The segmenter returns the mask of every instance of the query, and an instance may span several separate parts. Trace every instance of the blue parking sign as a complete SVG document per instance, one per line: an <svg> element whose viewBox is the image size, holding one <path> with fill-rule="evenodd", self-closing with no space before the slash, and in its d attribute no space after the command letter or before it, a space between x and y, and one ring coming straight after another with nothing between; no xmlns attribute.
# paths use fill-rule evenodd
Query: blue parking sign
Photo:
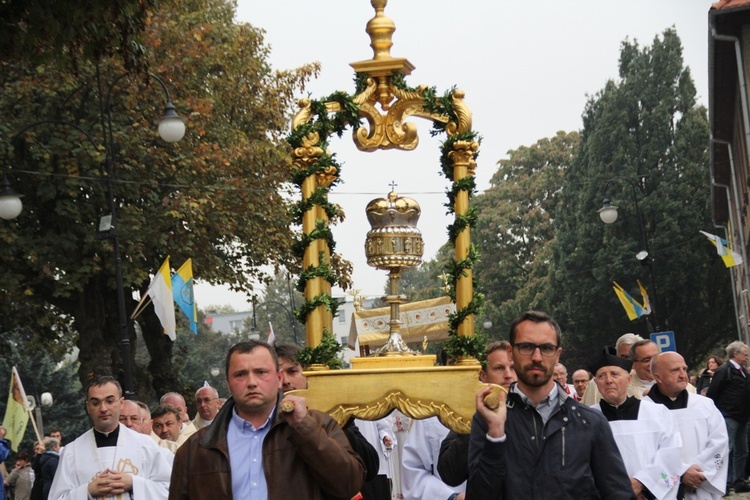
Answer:
<svg viewBox="0 0 750 500"><path fill-rule="evenodd" d="M665 332L659 332L650 334L650 338L658 347L660 352L676 352L676 345L673 331L667 331Z"/></svg>

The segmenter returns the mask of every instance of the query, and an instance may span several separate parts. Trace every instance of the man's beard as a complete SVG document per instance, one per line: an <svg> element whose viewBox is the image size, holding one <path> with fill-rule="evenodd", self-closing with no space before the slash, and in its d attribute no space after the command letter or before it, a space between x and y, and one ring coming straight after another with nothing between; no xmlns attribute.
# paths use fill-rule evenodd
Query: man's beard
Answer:
<svg viewBox="0 0 750 500"><path fill-rule="evenodd" d="M553 370L545 370L545 368L542 364L530 363L523 366L523 369L517 371L517 378L529 387L541 387L547 384L553 375ZM540 368L544 372L541 374L535 373L530 375L528 371L533 368Z"/></svg>

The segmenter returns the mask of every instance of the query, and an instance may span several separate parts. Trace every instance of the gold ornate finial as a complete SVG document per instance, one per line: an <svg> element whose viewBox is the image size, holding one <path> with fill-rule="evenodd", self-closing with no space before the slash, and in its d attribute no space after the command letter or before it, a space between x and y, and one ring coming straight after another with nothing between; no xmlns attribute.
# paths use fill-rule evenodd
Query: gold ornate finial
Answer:
<svg viewBox="0 0 750 500"><path fill-rule="evenodd" d="M373 51L373 59L350 64L357 73L366 73L372 77L389 77L395 72L400 72L404 75L409 75L414 67L409 61L403 58L393 58L389 52L393 45L392 36L396 29L395 23L383 13L388 0L371 0L371 4L375 10L375 16L367 23L366 31L371 41L370 45Z"/></svg>
<svg viewBox="0 0 750 500"><path fill-rule="evenodd" d="M375 16L367 24L366 31L370 37L374 60L387 60L391 59L390 52L392 45L392 36L396 29L393 21L384 14L384 10L388 0L372 0L371 3L376 12Z"/></svg>

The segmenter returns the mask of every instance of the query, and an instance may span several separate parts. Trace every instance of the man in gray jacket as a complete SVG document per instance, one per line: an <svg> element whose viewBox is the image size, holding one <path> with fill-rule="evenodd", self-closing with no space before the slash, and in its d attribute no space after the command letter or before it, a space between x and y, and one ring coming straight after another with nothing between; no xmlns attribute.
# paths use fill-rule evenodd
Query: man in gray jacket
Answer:
<svg viewBox="0 0 750 500"><path fill-rule="evenodd" d="M477 394L477 410L472 423L469 453L469 478L466 496L472 500L517 499L600 499L615 500L636 498L608 423L601 414L576 402L560 389L552 378L554 367L562 353L560 328L554 320L544 313L529 310L514 320L510 329L510 350L519 382L512 385L507 398L495 409L488 408L483 401L492 389L484 389Z"/></svg>

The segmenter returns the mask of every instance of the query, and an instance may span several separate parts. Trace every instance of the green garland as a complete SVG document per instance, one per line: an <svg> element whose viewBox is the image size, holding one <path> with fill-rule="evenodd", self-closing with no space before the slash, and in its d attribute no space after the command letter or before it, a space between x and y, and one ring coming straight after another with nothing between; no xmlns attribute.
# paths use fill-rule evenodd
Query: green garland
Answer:
<svg viewBox="0 0 750 500"><path fill-rule="evenodd" d="M297 287L298 291L304 292L304 284L311 279L320 277L327 281L333 285L338 284L339 282L338 278L332 270L330 264L326 263L324 260L323 252L319 252L319 260L320 264L317 266L311 265L306 269L301 272Z"/></svg>
<svg viewBox="0 0 750 500"><path fill-rule="evenodd" d="M335 241L331 230L324 220L320 219L316 219L316 227L308 234L303 234L298 240L293 243L292 248L293 252L301 259L304 257L304 253L306 249L315 239L324 239L328 245L331 252L335 252ZM304 285L302 287L304 290Z"/></svg>
<svg viewBox="0 0 750 500"><path fill-rule="evenodd" d="M303 214L317 205L323 208L329 220L340 220L343 216L343 211L339 205L328 202L327 197L328 189L319 185L310 197L297 203L291 207L290 212L296 224L301 224Z"/></svg>
<svg viewBox="0 0 750 500"><path fill-rule="evenodd" d="M310 313L320 306L324 306L327 311L330 311L333 316L336 316L339 304L337 300L324 292L322 294L317 296L310 300L307 300L298 310L294 312L296 317L301 323L305 323Z"/></svg>
<svg viewBox="0 0 750 500"><path fill-rule="evenodd" d="M314 364L325 364L331 369L341 369L341 359L338 355L344 348L340 346L331 332L324 328L323 336L319 345L315 347L307 347L297 354L296 359L304 369Z"/></svg>

